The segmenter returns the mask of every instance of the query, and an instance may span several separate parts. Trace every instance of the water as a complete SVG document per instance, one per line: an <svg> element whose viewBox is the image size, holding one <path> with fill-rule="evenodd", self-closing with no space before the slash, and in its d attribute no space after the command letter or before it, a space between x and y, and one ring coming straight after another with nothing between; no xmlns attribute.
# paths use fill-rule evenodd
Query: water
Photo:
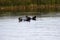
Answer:
<svg viewBox="0 0 60 40"><path fill-rule="evenodd" d="M25 21L19 23L17 18L19 17L0 17L0 40L60 40L60 17L47 17L37 18L37 20L35 21L31 20L31 22L25 22L27 21L23 22Z"/></svg>

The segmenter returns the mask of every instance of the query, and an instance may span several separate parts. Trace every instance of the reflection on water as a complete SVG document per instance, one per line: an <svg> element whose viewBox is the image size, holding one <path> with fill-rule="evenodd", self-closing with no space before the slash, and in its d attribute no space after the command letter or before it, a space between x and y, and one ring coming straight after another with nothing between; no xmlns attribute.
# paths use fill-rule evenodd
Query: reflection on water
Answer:
<svg viewBox="0 0 60 40"><path fill-rule="evenodd" d="M24 22L24 21L19 23L17 18L20 16L13 16L15 17L9 16L5 16L7 17L0 17L0 40L60 40L60 17L45 17L37 18L37 20L35 21L30 20L32 21L30 22Z"/></svg>

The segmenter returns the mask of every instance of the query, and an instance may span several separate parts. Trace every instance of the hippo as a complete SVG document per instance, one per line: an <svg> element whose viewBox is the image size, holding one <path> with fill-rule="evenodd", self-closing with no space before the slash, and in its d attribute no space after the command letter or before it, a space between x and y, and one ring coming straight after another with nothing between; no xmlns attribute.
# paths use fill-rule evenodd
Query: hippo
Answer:
<svg viewBox="0 0 60 40"><path fill-rule="evenodd" d="M19 22L26 21L30 22L30 20L36 20L36 16L32 17L33 18L26 16L24 17L20 17L18 18Z"/></svg>

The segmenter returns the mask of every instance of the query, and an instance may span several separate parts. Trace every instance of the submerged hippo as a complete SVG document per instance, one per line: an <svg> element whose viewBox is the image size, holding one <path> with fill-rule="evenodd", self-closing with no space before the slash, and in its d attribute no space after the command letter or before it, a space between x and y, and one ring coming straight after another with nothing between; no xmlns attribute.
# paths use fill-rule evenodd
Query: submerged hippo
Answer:
<svg viewBox="0 0 60 40"><path fill-rule="evenodd" d="M36 20L36 16L32 17L33 18L26 16L24 18L22 17L23 18L19 17L18 19L20 23L22 21L26 21L30 22L30 20Z"/></svg>

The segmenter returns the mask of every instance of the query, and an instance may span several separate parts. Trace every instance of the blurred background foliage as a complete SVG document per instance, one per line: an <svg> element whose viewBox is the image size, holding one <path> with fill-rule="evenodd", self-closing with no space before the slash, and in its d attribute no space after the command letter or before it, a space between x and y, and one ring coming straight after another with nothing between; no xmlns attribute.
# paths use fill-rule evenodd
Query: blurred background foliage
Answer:
<svg viewBox="0 0 60 40"><path fill-rule="evenodd" d="M7 15L7 13L4 12L12 12L12 13L10 13L12 15L16 14L17 12L40 12L40 13L43 12L43 13L49 13L49 12L60 12L60 0L0 0L0 15L4 14L3 15ZM18 14L19 14L19 13ZM21 13L20 13L21 14ZM22 14L23 14L23 13Z"/></svg>

